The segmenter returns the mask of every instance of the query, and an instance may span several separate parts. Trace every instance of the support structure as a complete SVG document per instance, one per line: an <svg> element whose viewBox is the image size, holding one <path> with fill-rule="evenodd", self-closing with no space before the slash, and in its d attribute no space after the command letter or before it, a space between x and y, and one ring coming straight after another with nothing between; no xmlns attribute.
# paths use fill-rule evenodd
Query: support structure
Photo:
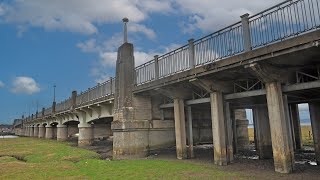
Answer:
<svg viewBox="0 0 320 180"><path fill-rule="evenodd" d="M301 149L303 145L302 144L302 137L300 121L299 113L298 104L291 104L289 108L290 110L290 115L292 123L292 127L294 142L294 146L297 150Z"/></svg>
<svg viewBox="0 0 320 180"><path fill-rule="evenodd" d="M68 138L68 130L66 125L59 125L61 124L57 125L57 140L60 141L66 141Z"/></svg>
<svg viewBox="0 0 320 180"><path fill-rule="evenodd" d="M53 127L49 124L48 124L44 127L46 128L45 133L46 133L45 136L46 139L53 139L53 135L54 131L53 133Z"/></svg>
<svg viewBox="0 0 320 180"><path fill-rule="evenodd" d="M253 116L255 124L256 139L255 143L258 151L259 158L262 159L268 159L272 158L273 154L272 153L272 148L271 133L269 120L268 109L266 105L262 105L254 107L253 112Z"/></svg>
<svg viewBox="0 0 320 180"><path fill-rule="evenodd" d="M193 123L192 114L192 110L191 106L188 106L187 109L187 126L188 132L187 130L188 139L187 137L188 141L188 158L194 158L194 152L193 135Z"/></svg>
<svg viewBox="0 0 320 180"><path fill-rule="evenodd" d="M38 137L39 132L39 128L36 124L34 127L34 132L33 137Z"/></svg>
<svg viewBox="0 0 320 180"><path fill-rule="evenodd" d="M214 150L214 163L217 165L227 165L227 154L226 139L227 141L226 134L225 119L224 112L224 108L223 104L224 104L222 92L211 92L210 95L211 110L212 122L213 142Z"/></svg>
<svg viewBox="0 0 320 180"><path fill-rule="evenodd" d="M41 123L39 126L39 132L38 137L41 138L45 138L45 135L46 129Z"/></svg>
<svg viewBox="0 0 320 180"><path fill-rule="evenodd" d="M188 157L187 155L186 136L185 120L184 101L183 99L174 99L174 113L175 125L176 143L176 148L177 158L180 159L185 159Z"/></svg>
<svg viewBox="0 0 320 180"><path fill-rule="evenodd" d="M315 149L315 153L317 164L320 164L320 102L311 102L313 103L309 103L309 107L311 120L312 129L314 145Z"/></svg>
<svg viewBox="0 0 320 180"><path fill-rule="evenodd" d="M92 145L94 139L93 128L91 124L87 124L86 122L86 124L82 123L83 124L78 124L79 132L78 142L78 146L88 146Z"/></svg>
<svg viewBox="0 0 320 180"><path fill-rule="evenodd" d="M281 88L281 84L278 82L267 82L266 85L267 99L269 119L270 119L270 124L272 143L274 161L275 171L282 173L291 173L294 169L294 153L291 132L290 125L288 117L288 108L284 107L288 105L286 100L283 96Z"/></svg>

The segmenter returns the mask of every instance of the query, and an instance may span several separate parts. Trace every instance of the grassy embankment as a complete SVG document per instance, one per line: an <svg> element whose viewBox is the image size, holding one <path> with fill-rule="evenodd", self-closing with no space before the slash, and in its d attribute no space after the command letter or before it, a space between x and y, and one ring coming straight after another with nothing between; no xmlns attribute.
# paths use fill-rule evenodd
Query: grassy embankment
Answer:
<svg viewBox="0 0 320 180"><path fill-rule="evenodd" d="M18 138L16 139L0 139L0 179L100 179L175 179L245 179L249 178L237 173L224 171L213 165L208 165L196 164L191 162L171 160L173 161L143 159L139 160L131 160L115 161L99 160L100 156L94 152L70 146L70 144L53 141L43 140L28 138Z"/></svg>
<svg viewBox="0 0 320 180"><path fill-rule="evenodd" d="M303 145L308 146L313 146L313 141L312 130L310 125L304 125L302 126L301 127L302 139ZM253 142L254 140L254 129L252 128L248 128L249 138L250 142Z"/></svg>

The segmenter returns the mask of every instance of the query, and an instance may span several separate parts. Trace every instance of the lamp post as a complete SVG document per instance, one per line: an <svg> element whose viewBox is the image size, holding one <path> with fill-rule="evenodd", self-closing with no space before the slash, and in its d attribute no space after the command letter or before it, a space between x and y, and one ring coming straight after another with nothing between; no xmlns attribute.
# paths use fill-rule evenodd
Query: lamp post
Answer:
<svg viewBox="0 0 320 180"><path fill-rule="evenodd" d="M125 17L124 19L123 17L124 27L124 43L127 43L128 42L127 37L127 24L129 21L129 19Z"/></svg>

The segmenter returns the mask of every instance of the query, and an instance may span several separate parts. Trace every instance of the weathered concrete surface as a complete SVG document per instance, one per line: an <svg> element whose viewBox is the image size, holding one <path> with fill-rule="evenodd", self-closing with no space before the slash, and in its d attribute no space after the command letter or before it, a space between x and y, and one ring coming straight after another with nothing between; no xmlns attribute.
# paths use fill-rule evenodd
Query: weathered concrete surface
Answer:
<svg viewBox="0 0 320 180"><path fill-rule="evenodd" d="M94 131L93 129L94 133L94 138L97 139L105 139L109 137L110 136L112 136L111 125L112 124L95 124L93 125Z"/></svg>
<svg viewBox="0 0 320 180"><path fill-rule="evenodd" d="M45 129L46 127L45 133L46 131L45 138L48 139L53 139L53 127L52 126L48 124L49 125L46 125Z"/></svg>
<svg viewBox="0 0 320 180"><path fill-rule="evenodd" d="M316 160L319 166L320 162L320 102L311 102L313 103L309 103L310 114L311 120L312 129L314 144L315 150Z"/></svg>
<svg viewBox="0 0 320 180"><path fill-rule="evenodd" d="M278 82L270 82L266 84L267 100L268 107L268 111L270 123L271 135L273 152L275 171L282 173L291 173L294 169L294 154L292 141L290 125L287 114L286 110L285 106L287 106L286 102L283 97L281 88L281 84Z"/></svg>
<svg viewBox="0 0 320 180"><path fill-rule="evenodd" d="M294 142L294 148L299 150L300 149L302 148L302 137L300 121L299 113L298 104L291 104L289 108L290 110L290 114L292 123L292 127Z"/></svg>
<svg viewBox="0 0 320 180"><path fill-rule="evenodd" d="M46 128L42 125L40 123L39 128L39 132L38 137L41 138L45 138L45 137L46 133L45 135L46 131L45 132Z"/></svg>
<svg viewBox="0 0 320 180"><path fill-rule="evenodd" d="M256 146L258 151L259 159L268 159L272 158L273 154L272 153L272 148L271 133L269 120L268 109L266 105L262 105L258 106L253 107L253 116L255 125L256 137L256 142L255 140Z"/></svg>
<svg viewBox="0 0 320 180"><path fill-rule="evenodd" d="M211 93L210 94L211 112L212 120L213 143L214 149L213 147L214 153L214 163L217 165L228 165L227 158L226 135L225 120L224 112L224 108L223 104L224 104L222 92L213 92Z"/></svg>
<svg viewBox="0 0 320 180"><path fill-rule="evenodd" d="M77 125L68 125L68 137L72 136L79 133L79 130Z"/></svg>
<svg viewBox="0 0 320 180"><path fill-rule="evenodd" d="M66 141L68 138L68 130L67 125L57 125L57 140L60 141Z"/></svg>
<svg viewBox="0 0 320 180"><path fill-rule="evenodd" d="M32 137L34 136L34 127L32 127L34 126L30 127L30 132L29 136Z"/></svg>
<svg viewBox="0 0 320 180"><path fill-rule="evenodd" d="M84 124L78 124L79 132L78 142L78 146L88 146L92 145L93 141L94 141L93 128L91 124L86 124L82 123Z"/></svg>
<svg viewBox="0 0 320 180"><path fill-rule="evenodd" d="M249 122L246 118L246 113L244 109L236 109L235 112L235 117L236 131L236 135L237 139L236 142L237 150L247 150L249 146L249 141L248 128Z"/></svg>
<svg viewBox="0 0 320 180"><path fill-rule="evenodd" d="M175 125L176 144L176 147L177 159L185 159L188 157L187 155L186 136L185 116L184 105L184 100L182 99L174 99L174 107Z"/></svg>
<svg viewBox="0 0 320 180"><path fill-rule="evenodd" d="M38 137L39 129L39 128L36 124L34 127L34 132L33 137Z"/></svg>

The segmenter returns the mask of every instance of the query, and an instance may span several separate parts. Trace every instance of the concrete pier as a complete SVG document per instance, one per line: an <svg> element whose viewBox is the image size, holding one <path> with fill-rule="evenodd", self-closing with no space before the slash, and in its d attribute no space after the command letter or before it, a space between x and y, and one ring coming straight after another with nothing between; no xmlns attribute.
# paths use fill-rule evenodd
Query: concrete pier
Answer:
<svg viewBox="0 0 320 180"><path fill-rule="evenodd" d="M255 124L256 137L256 141L255 141L258 152L258 154L260 159L268 159L272 158L273 154L272 153L272 146L271 135L269 119L268 110L266 105L259 105L261 106L256 106L253 110L253 116Z"/></svg>
<svg viewBox="0 0 320 180"><path fill-rule="evenodd" d="M34 136L32 137L38 137L39 132L39 128L36 124L34 127Z"/></svg>
<svg viewBox="0 0 320 180"><path fill-rule="evenodd" d="M285 108L285 104L287 107L287 102L285 101L282 93L281 84L278 82L267 82L266 85L266 89L267 95L266 93L268 107L268 111L270 123L271 135L273 152L275 171L282 173L291 173L294 169L294 154L291 133L290 124L288 118L288 112L285 111L289 108Z"/></svg>
<svg viewBox="0 0 320 180"><path fill-rule="evenodd" d="M78 146L88 146L92 145L94 139L93 128L91 124L78 124L79 132L78 142ZM64 132L65 136L67 136L66 132Z"/></svg>
<svg viewBox="0 0 320 180"><path fill-rule="evenodd" d="M187 155L186 136L185 116L184 105L184 100L182 99L174 99L174 113L175 125L176 143L176 147L177 159L185 159L188 157Z"/></svg>
<svg viewBox="0 0 320 180"><path fill-rule="evenodd" d="M302 148L302 137L300 121L299 113L298 104L291 104L289 107L290 111L290 115L292 123L292 127L294 142L294 148L298 150Z"/></svg>
<svg viewBox="0 0 320 180"><path fill-rule="evenodd" d="M236 109L235 112L235 116L236 134L236 142L237 150L247 150L249 146L249 141L248 128L249 122L247 118L246 119L246 114L245 109Z"/></svg>
<svg viewBox="0 0 320 180"><path fill-rule="evenodd" d="M57 125L57 140L60 141L66 141L68 138L68 129L66 125Z"/></svg>
<svg viewBox="0 0 320 180"><path fill-rule="evenodd" d="M45 138L46 129L41 123L39 126L39 132L38 137L41 138Z"/></svg>
<svg viewBox="0 0 320 180"><path fill-rule="evenodd" d="M188 106L187 109L187 127L188 131L187 131L188 147L188 158L194 158L194 149L193 132L193 123L192 114L192 110L191 106Z"/></svg>
<svg viewBox="0 0 320 180"><path fill-rule="evenodd" d="M29 136L32 137L34 137L34 126L31 126L30 128L30 132Z"/></svg>
<svg viewBox="0 0 320 180"><path fill-rule="evenodd" d="M46 133L45 136L46 139L53 139L53 135L54 131L53 133L53 127L49 124L48 124L44 127L46 128L45 133Z"/></svg>
<svg viewBox="0 0 320 180"><path fill-rule="evenodd" d="M315 152L316 160L319 166L320 162L320 102L311 102L313 103L309 103L309 107L311 120L312 129L313 137Z"/></svg>
<svg viewBox="0 0 320 180"><path fill-rule="evenodd" d="M210 95L211 112L212 120L212 127L213 139L214 163L217 165L226 165L228 164L227 160L226 133L225 121L224 110L224 105L223 96L222 92L211 92Z"/></svg>

